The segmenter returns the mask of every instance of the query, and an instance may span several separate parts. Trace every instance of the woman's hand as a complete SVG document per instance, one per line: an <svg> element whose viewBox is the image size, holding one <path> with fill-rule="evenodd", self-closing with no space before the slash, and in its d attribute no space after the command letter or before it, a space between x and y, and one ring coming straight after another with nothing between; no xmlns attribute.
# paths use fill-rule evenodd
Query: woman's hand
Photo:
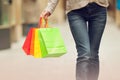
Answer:
<svg viewBox="0 0 120 80"><path fill-rule="evenodd" d="M41 17L43 17L46 21L48 18L51 14L50 12L45 10L45 11L42 12L40 16Z"/></svg>

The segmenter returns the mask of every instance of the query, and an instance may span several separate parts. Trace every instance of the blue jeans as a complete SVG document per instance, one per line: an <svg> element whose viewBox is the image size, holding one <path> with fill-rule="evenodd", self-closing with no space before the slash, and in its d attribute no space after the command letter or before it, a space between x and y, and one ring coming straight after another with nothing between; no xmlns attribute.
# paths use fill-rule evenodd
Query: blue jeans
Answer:
<svg viewBox="0 0 120 80"><path fill-rule="evenodd" d="M95 3L89 3L86 7L79 9L73 10L71 11L67 14L70 27L72 34L76 44L76 48L78 53L78 55L76 67L76 80L98 80L99 72L99 57L98 52L99 54L99 48L103 32L104 32L104 30L106 22L106 8L99 5Z"/></svg>

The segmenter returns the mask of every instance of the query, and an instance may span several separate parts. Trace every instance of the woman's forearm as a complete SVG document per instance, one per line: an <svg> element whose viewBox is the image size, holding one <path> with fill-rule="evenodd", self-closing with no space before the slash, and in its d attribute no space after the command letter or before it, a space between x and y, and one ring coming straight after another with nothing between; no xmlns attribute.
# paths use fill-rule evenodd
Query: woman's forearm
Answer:
<svg viewBox="0 0 120 80"><path fill-rule="evenodd" d="M45 10L51 12L49 13L53 13L54 9L55 10L57 3L58 5L59 0L49 0L48 3L48 4Z"/></svg>

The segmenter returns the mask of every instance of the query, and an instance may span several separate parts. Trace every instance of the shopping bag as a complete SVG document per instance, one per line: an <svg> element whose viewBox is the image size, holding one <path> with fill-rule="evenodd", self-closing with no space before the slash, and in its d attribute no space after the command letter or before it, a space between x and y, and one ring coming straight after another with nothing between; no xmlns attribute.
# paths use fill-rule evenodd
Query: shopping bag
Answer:
<svg viewBox="0 0 120 80"><path fill-rule="evenodd" d="M33 28L30 28L30 29L24 43L22 47L22 48L27 55L30 55L30 47L31 43L32 33Z"/></svg>
<svg viewBox="0 0 120 80"><path fill-rule="evenodd" d="M32 33L31 40L30 51L30 55L34 56L34 45L35 33L35 28L32 28Z"/></svg>
<svg viewBox="0 0 120 80"><path fill-rule="evenodd" d="M38 44L40 44L41 54L41 58L45 58L48 53L47 52L45 44L41 34L39 31L39 28L38 30L38 38L40 43Z"/></svg>
<svg viewBox="0 0 120 80"><path fill-rule="evenodd" d="M38 30L39 31L38 34L39 37L38 37L40 44L39 42L41 51L41 56L42 58L49 57L57 57L61 56L67 52L63 39L61 34L59 28L52 28L51 26L51 29L48 25L48 22L45 22L43 18L40 18L40 23L39 21L40 27Z"/></svg>
<svg viewBox="0 0 120 80"><path fill-rule="evenodd" d="M35 57L33 58L41 58L54 57L58 57L66 53L67 51L62 37L60 33L60 30L57 28L50 28L49 29L48 24L46 21L44 26L43 24L43 18L40 18L40 22L39 23L40 27L38 28L32 28L30 29L25 41L23 45L23 49L27 55L31 55Z"/></svg>
<svg viewBox="0 0 120 80"><path fill-rule="evenodd" d="M67 52L63 39L60 33L60 30L57 28L40 28L39 31L39 35L40 37L38 38L41 38L40 45L42 43L41 47L42 53L42 57L57 57L61 56Z"/></svg>
<svg viewBox="0 0 120 80"><path fill-rule="evenodd" d="M33 53L34 51L33 56L36 58L41 58L42 56L40 45L41 45L40 42L38 34L38 29L36 27L35 31L34 42L34 49Z"/></svg>

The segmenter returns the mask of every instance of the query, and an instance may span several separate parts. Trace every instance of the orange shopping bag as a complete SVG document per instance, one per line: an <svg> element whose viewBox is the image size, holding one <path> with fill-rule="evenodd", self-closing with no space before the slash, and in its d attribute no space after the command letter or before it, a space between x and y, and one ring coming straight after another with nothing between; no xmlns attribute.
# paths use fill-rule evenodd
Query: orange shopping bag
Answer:
<svg viewBox="0 0 120 80"><path fill-rule="evenodd" d="M34 56L34 45L35 33L35 28L32 28L32 33L31 40L30 51L30 55Z"/></svg>

